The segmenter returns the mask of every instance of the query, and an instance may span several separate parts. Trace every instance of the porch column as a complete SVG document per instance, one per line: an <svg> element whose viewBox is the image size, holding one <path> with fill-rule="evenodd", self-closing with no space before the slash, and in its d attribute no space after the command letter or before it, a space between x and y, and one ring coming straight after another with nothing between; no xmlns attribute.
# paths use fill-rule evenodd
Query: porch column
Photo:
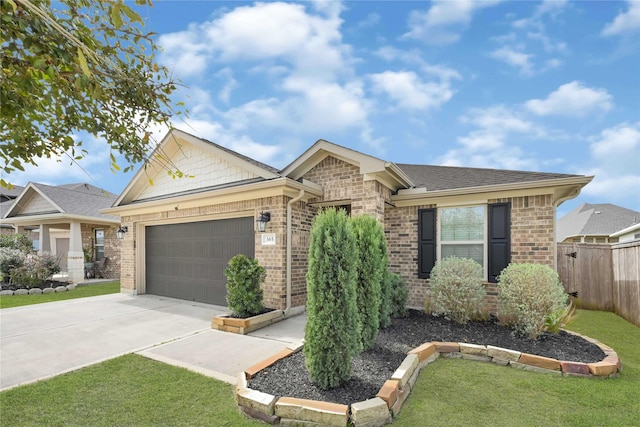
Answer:
<svg viewBox="0 0 640 427"><path fill-rule="evenodd" d="M40 224L40 231L39 235L40 243L39 247L38 254L42 254L43 252L47 252L51 253L50 225Z"/></svg>
<svg viewBox="0 0 640 427"><path fill-rule="evenodd" d="M78 222L71 222L70 225L69 250L67 257L67 268L69 280L74 283L78 283L84 281L84 256L82 246L81 224Z"/></svg>

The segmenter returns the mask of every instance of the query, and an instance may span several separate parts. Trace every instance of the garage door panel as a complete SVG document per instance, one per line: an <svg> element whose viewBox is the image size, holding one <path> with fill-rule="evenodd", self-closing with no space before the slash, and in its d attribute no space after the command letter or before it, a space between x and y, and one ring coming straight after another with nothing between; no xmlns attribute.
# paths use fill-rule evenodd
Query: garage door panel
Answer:
<svg viewBox="0 0 640 427"><path fill-rule="evenodd" d="M226 306L226 279L224 275L229 259L239 253L250 257L254 256L255 238L253 228L253 218L241 218L180 224L171 224L146 227L146 292L148 293Z"/></svg>

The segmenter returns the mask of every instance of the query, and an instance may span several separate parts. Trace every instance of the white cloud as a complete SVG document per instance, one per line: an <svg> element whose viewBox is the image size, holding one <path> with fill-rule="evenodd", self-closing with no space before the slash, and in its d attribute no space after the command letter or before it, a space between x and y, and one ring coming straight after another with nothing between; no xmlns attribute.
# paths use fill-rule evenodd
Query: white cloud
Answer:
<svg viewBox="0 0 640 427"><path fill-rule="evenodd" d="M232 68L226 67L214 75L224 81L224 83L218 94L218 98L224 102L228 103L230 99L233 90L238 87L238 83L234 77Z"/></svg>
<svg viewBox="0 0 640 427"><path fill-rule="evenodd" d="M466 27L470 23L475 12L481 9L493 6L501 0L476 1L472 0L458 0L454 1L446 0L434 0L430 9L426 11L414 11L410 14L408 24L411 30L402 36L404 38L415 39L423 42L427 44L438 45L450 44L455 42L460 38L460 34Z"/></svg>
<svg viewBox="0 0 640 427"><path fill-rule="evenodd" d="M422 57L422 52L416 49L406 50L398 49L392 46L386 45L375 51L374 54L388 62L394 62L401 61L407 64L418 66L423 73L436 77L444 81L457 80L463 79L462 78L461 74L456 70L445 65L439 64L432 64L425 61Z"/></svg>
<svg viewBox="0 0 640 427"><path fill-rule="evenodd" d="M413 110L425 110L439 107L450 100L453 95L453 91L447 82L425 82L415 73L411 71L407 72L384 71L383 73L373 74L369 76L373 84L374 91L384 93L398 104L402 108Z"/></svg>
<svg viewBox="0 0 640 427"><path fill-rule="evenodd" d="M613 107L612 96L604 89L590 88L577 81L575 81L562 85L545 99L533 99L526 102L525 107L534 114L541 116L555 115L577 117L583 117L595 111L607 112Z"/></svg>
<svg viewBox="0 0 640 427"><path fill-rule="evenodd" d="M199 31L198 26L191 24L188 30L179 32L161 35L158 41L158 45L163 47L163 51L160 57L161 62L181 78L186 78L200 74L207 68L207 48L198 34Z"/></svg>
<svg viewBox="0 0 640 427"><path fill-rule="evenodd" d="M493 51L489 54L492 58L497 59L519 69L520 73L528 76L533 74L533 66L532 59L535 55L531 54L527 54L506 46L504 46Z"/></svg>
<svg viewBox="0 0 640 427"><path fill-rule="evenodd" d="M617 15L613 21L605 25L601 33L604 36L622 35L622 34L635 32L640 30L640 2L636 0L627 0L628 10Z"/></svg>

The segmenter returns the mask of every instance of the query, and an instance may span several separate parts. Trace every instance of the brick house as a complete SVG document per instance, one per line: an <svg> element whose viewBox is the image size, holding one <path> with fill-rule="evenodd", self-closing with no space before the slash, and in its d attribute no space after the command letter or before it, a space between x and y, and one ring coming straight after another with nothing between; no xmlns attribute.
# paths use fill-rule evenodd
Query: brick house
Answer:
<svg viewBox="0 0 640 427"><path fill-rule="evenodd" d="M84 255L86 250L92 261L108 260L104 265L104 271L110 278L118 278L120 271L119 259L120 253L116 232L120 223L119 217L102 213L100 210L111 206L118 196L89 184L81 183L52 186L39 183L29 183L10 199L0 203L0 215L4 235L8 232L26 234L34 243L34 247L39 253L46 252L57 255L60 259L61 270L68 275L69 280L75 283L83 281L85 277Z"/></svg>
<svg viewBox="0 0 640 427"><path fill-rule="evenodd" d="M159 144L164 161L193 177L173 179L153 157L146 169L141 169L106 213L120 216L128 231L122 243L121 291L134 294L151 293L226 306L226 281L223 272L229 259L238 252L255 257L268 271L264 286L265 306L279 309L301 311L305 306L307 257L312 219L319 209L329 206L344 207L353 215L366 214L375 216L383 225L387 236L391 270L402 275L410 290L410 307L422 307L428 286L428 277L435 260L453 254L474 258L483 265L490 302L495 302L495 278L509 262L534 262L555 266L555 211L559 204L576 196L593 177L561 174L401 164L386 161L322 140L318 141L281 171L218 145L174 129ZM257 231L255 221L266 213L270 219L263 234Z"/></svg>

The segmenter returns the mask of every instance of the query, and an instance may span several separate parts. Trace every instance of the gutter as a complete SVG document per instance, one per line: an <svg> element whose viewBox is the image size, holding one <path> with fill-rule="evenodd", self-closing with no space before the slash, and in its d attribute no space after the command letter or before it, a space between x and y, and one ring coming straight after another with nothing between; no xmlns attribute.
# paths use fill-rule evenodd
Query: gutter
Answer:
<svg viewBox="0 0 640 427"><path fill-rule="evenodd" d="M292 205L303 198L305 194L305 189L300 189L298 195L287 203L286 222L286 231L287 235L286 240L286 305L283 316L285 318L289 317L291 309L291 278L292 274L291 270L292 256Z"/></svg>

